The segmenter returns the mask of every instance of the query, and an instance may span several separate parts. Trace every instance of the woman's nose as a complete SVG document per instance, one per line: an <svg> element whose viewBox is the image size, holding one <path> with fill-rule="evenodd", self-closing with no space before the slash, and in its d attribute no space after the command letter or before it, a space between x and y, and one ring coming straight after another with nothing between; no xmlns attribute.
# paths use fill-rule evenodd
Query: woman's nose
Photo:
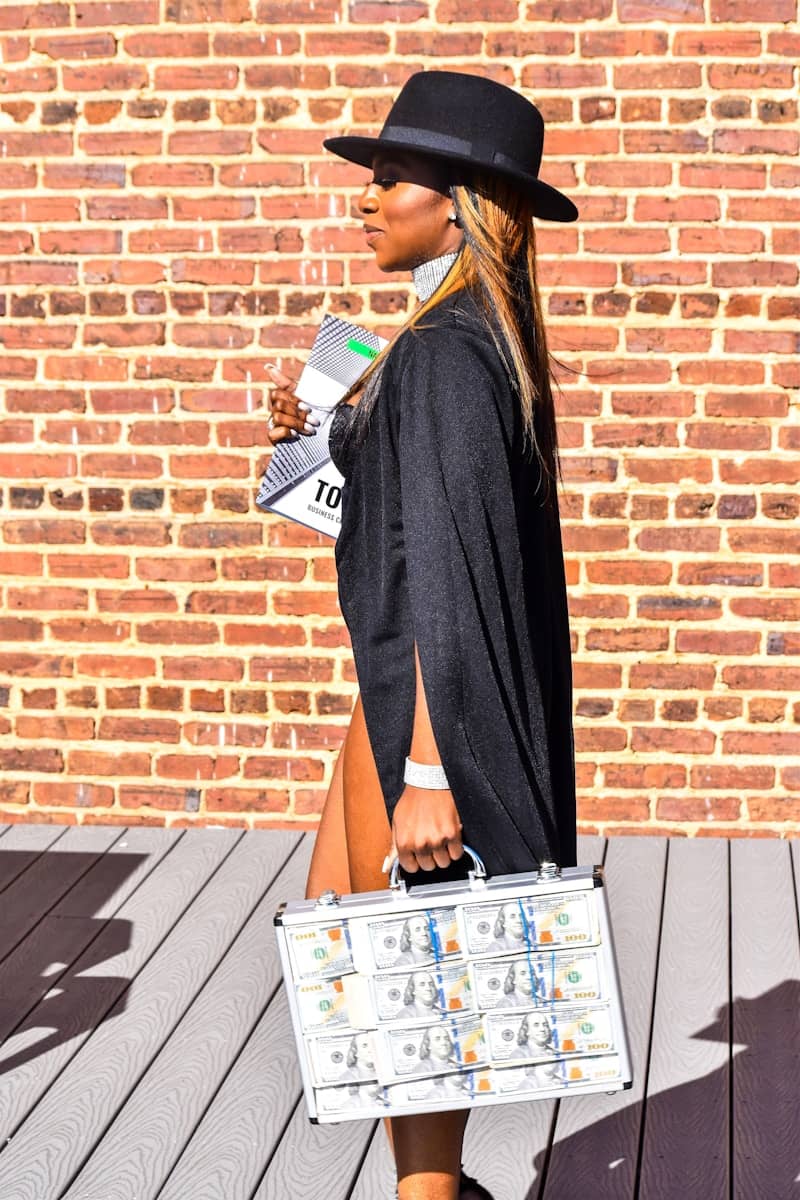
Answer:
<svg viewBox="0 0 800 1200"><path fill-rule="evenodd" d="M377 193L373 185L369 184L364 187L358 198L357 203L358 210L363 213L373 213L377 211L379 204Z"/></svg>

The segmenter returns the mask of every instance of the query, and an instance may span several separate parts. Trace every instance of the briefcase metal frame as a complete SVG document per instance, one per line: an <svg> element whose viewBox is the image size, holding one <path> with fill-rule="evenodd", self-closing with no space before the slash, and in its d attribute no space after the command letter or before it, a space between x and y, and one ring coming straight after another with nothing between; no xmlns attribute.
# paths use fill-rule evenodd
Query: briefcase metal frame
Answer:
<svg viewBox="0 0 800 1200"><path fill-rule="evenodd" d="M327 891L316 900L284 902L277 911L274 922L308 1114L313 1123L337 1123L342 1121L433 1112L592 1093L611 1093L632 1087L632 1068L603 873L600 866L581 866L561 869L546 862L535 872L487 877L480 858L469 849L474 865L467 878L456 882L410 886L398 880L398 863L393 864L388 890L339 896ZM604 995L588 1007L608 1013L614 1047L606 1055L596 1052L561 1054L558 1059L570 1076L548 1086L537 1082L534 1090L505 1093L474 1091L465 1096L451 1095L447 1099L406 1101L398 1105L388 1099L390 1086L381 1081L368 1085L334 1083L320 1085L312 1075L311 1045L322 1033L304 1031L298 999L298 987L309 984L309 977L297 974L288 945L290 936L304 930L311 936L341 922L354 931L364 927L364 918L387 920L422 911L456 909L459 932L463 935L464 907L481 903L567 898L576 892L590 896L597 921L597 940L572 947L576 951L594 951L601 965ZM356 1107L330 1111L321 1102L320 1092L329 1092L344 1088L357 1099ZM617 1072L584 1079L575 1064L590 1063L597 1069L616 1058ZM463 953L453 955L452 963L503 962L514 955L499 953L471 957ZM519 1015L540 1011L556 1014L567 1007L567 1000L550 1000L518 1010ZM508 1063L473 1068L464 1066L446 1076L451 1079L506 1068ZM532 949L528 941L526 954L570 954L570 947ZM358 1029L348 1026L332 1027L331 1034L356 1035L369 1027L360 1022ZM390 1027L375 1020L368 1029ZM380 968L373 965L364 975L377 974ZM360 972L347 971L348 983ZM436 964L440 968L448 962L442 959ZM453 1021L451 1013L440 1019ZM474 1014L483 1023L486 1015Z"/></svg>

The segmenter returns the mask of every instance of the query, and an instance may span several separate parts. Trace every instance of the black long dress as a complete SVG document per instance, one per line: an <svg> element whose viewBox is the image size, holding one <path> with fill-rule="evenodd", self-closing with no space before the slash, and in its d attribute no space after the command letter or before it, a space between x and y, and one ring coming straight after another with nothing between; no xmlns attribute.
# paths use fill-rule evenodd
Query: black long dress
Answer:
<svg viewBox="0 0 800 1200"><path fill-rule="evenodd" d="M415 702L415 641L435 740L463 826L463 839L480 853L491 873L527 870L545 858L567 865L575 863L575 797L570 640L563 559L555 484L543 504L538 464L523 452L520 410L487 322L469 291L460 291L436 305L417 328L401 333L388 354L365 439L358 442L349 426L353 409L338 410L331 431L331 453L345 480L341 529L336 548L341 609L351 636L366 725L390 820L403 788L404 757L409 753Z"/></svg>

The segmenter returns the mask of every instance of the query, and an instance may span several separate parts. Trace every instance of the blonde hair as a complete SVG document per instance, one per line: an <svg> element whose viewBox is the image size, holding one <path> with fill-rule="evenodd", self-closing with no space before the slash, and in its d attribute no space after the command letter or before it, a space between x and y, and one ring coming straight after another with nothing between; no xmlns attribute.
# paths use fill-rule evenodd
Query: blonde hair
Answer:
<svg viewBox="0 0 800 1200"><path fill-rule="evenodd" d="M560 477L555 414L550 363L537 278L535 237L532 203L513 184L493 175L479 174L467 184L455 184L450 191L464 239L463 249L443 282L398 331L398 335L422 324L424 317L445 298L466 287L478 299L519 403L525 449L538 459L546 497L550 484ZM354 428L362 437L377 396L379 378L391 344L376 358L345 399L360 391Z"/></svg>

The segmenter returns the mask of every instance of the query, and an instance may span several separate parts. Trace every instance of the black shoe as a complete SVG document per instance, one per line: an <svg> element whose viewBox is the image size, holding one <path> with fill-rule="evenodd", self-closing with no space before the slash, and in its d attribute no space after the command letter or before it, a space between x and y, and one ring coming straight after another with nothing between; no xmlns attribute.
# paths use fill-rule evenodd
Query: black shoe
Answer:
<svg viewBox="0 0 800 1200"><path fill-rule="evenodd" d="M462 1168L460 1180L459 1193L460 1200L494 1200L492 1194L476 1180L466 1175Z"/></svg>

